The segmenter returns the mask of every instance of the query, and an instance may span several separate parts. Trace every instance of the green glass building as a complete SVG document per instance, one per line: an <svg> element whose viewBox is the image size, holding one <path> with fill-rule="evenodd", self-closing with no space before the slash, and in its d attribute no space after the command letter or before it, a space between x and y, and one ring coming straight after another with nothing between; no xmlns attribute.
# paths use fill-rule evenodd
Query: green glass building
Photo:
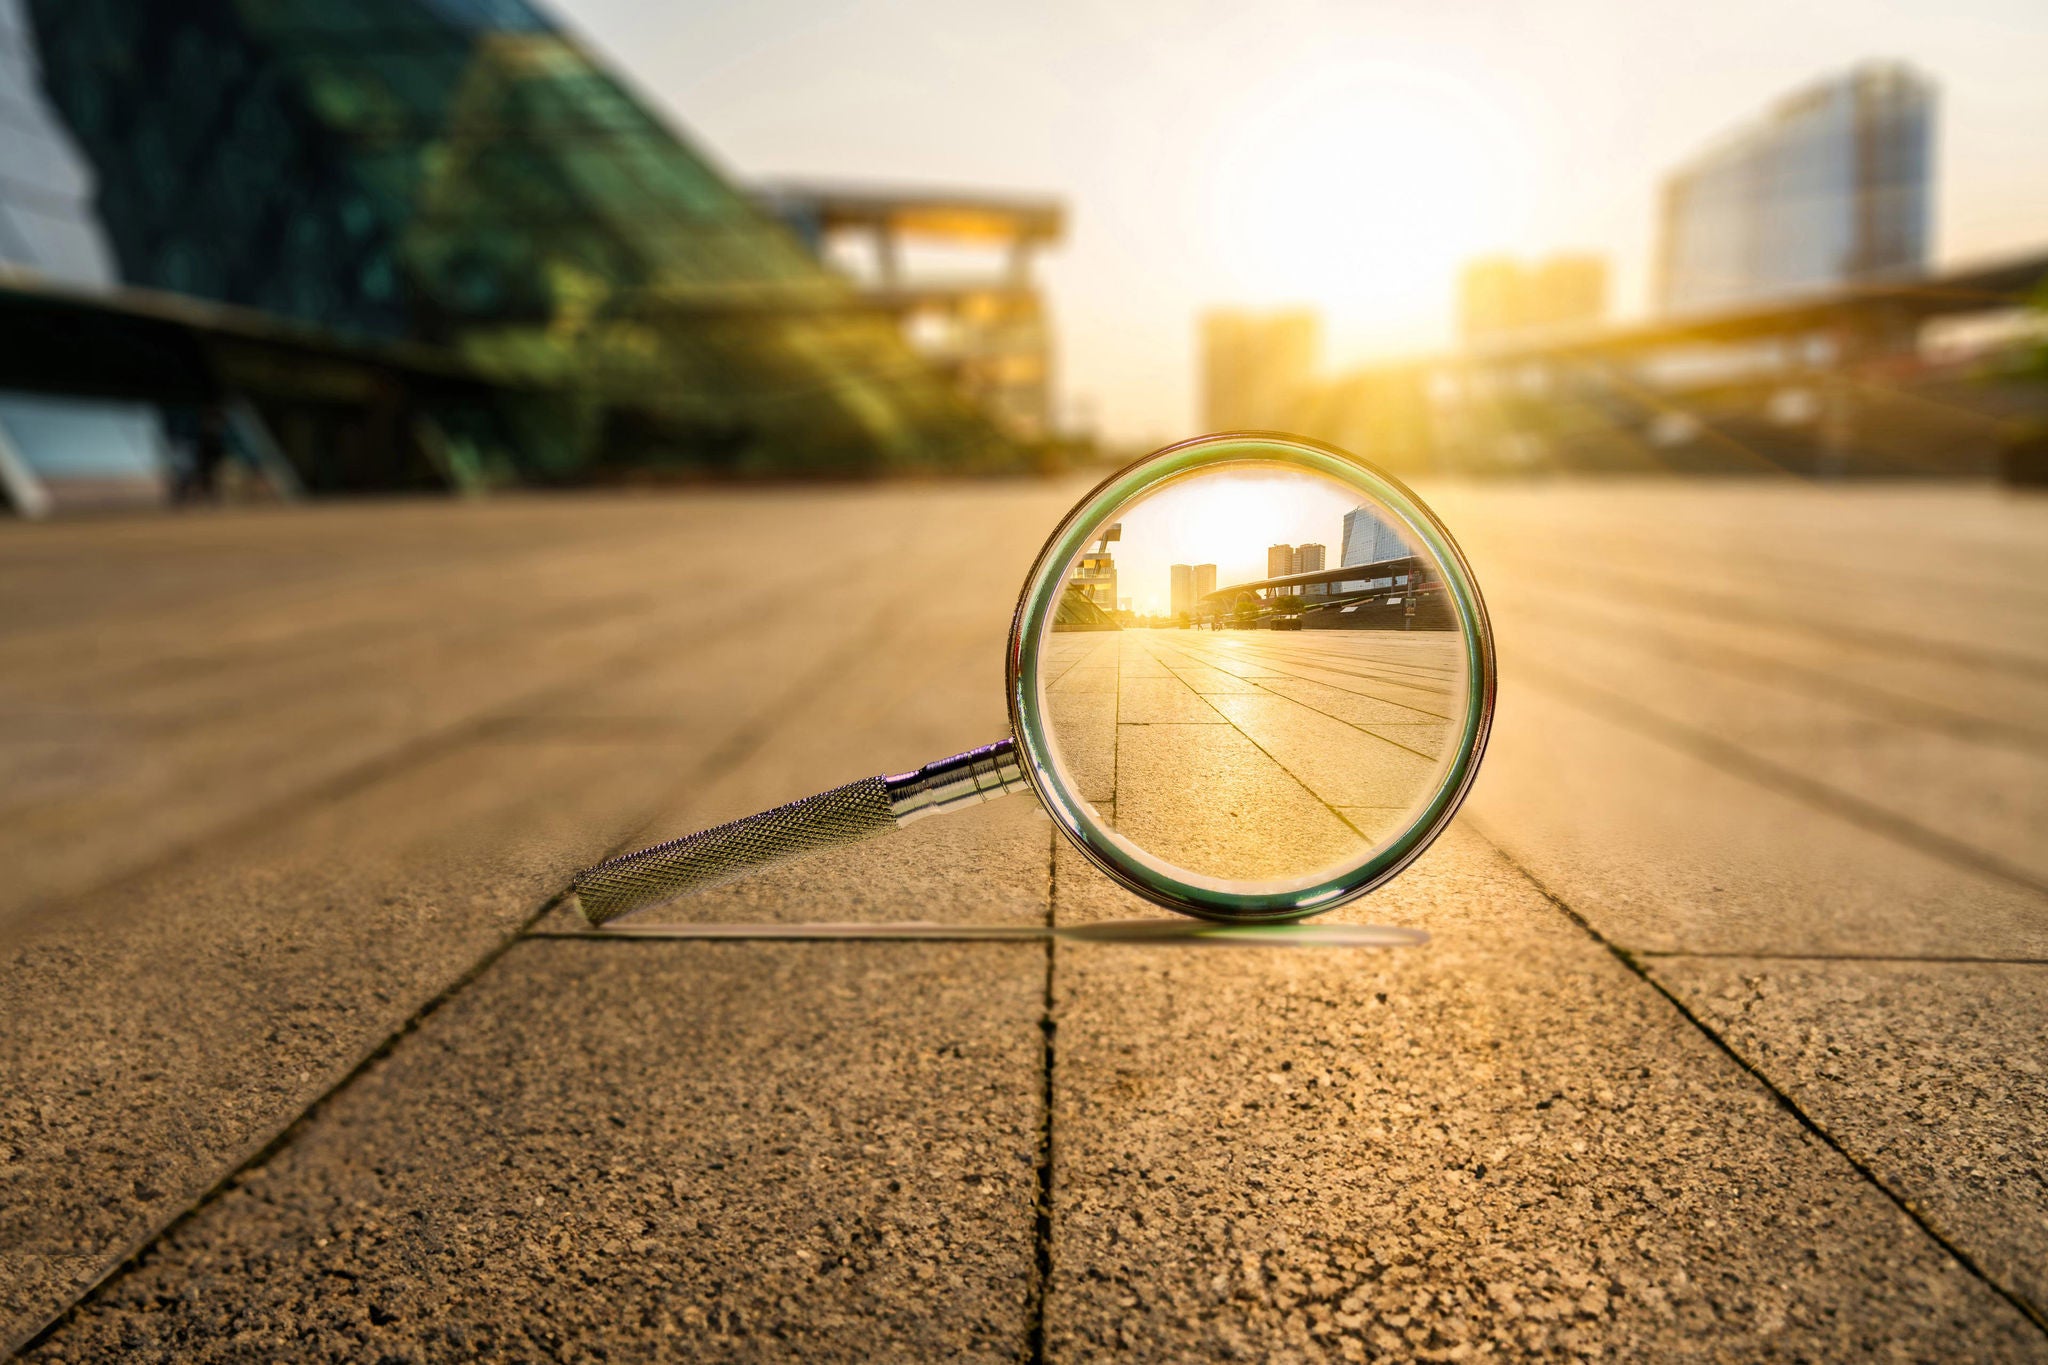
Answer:
<svg viewBox="0 0 2048 1365"><path fill-rule="evenodd" d="M92 189L80 198L111 267L109 306L162 314L197 338L185 390L133 397L152 402L245 401L304 484L315 489L627 478L654 473L847 473L1008 467L1019 452L907 347L891 318L865 304L547 17L521 0L15 0L16 92L0 90L0 106L35 99L85 167ZM229 305L227 345L181 300ZM0 213L38 206L0 178ZM19 386L0 353L0 391ZM18 367L50 368L42 357L15 357Z"/></svg>

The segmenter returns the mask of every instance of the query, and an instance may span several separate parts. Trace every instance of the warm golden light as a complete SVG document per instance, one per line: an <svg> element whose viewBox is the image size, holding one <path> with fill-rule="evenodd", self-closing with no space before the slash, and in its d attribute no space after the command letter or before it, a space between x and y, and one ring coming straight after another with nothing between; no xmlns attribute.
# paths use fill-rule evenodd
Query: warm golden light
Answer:
<svg viewBox="0 0 2048 1365"><path fill-rule="evenodd" d="M1449 315L1456 271L1468 257L1496 245L1511 232L1523 181L1516 133L1482 91L1436 73L1390 64L1348 63L1304 71L1283 87L1250 92L1216 154L1210 181L1211 213L1227 278L1218 282L1217 297L1252 303L1300 302L1322 307L1337 332L1383 333L1406 326L1438 324Z"/></svg>
<svg viewBox="0 0 2048 1365"><path fill-rule="evenodd" d="M1268 545L1318 542L1326 546L1329 566L1339 562L1344 514L1364 501L1361 494L1321 478L1292 471L1206 473L1168 486L1119 514L1123 540L1115 546L1120 592L1139 614L1163 614L1169 609L1172 564L1216 563L1218 586L1265 578Z"/></svg>

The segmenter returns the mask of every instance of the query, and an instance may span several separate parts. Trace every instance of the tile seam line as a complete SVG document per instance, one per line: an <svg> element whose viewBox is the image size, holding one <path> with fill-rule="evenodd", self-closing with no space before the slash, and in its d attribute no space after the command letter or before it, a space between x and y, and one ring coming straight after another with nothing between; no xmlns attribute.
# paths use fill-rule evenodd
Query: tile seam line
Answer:
<svg viewBox="0 0 2048 1365"><path fill-rule="evenodd" d="M1770 790L1956 867L2005 882L2038 895L2048 896L2048 880L1981 850L1862 799L1758 757L1690 725L1658 715L1625 696L1523 660L1515 670L1550 695L1595 717L1655 740L1727 774Z"/></svg>
<svg viewBox="0 0 2048 1365"><path fill-rule="evenodd" d="M1044 1365L1047 1360L1047 1308L1052 1286L1053 1260L1054 1116L1056 1027L1054 974L1057 960L1058 941L1049 932L1044 946L1044 979L1041 1019L1041 1118L1034 1164L1033 1275L1026 1311L1025 1360L1031 1365ZM1057 920L1058 889L1057 866L1062 834L1056 824L1049 832L1046 920L1049 931Z"/></svg>
<svg viewBox="0 0 2048 1365"><path fill-rule="evenodd" d="M1854 1155L1759 1067L1713 1029L1648 970L1634 954L1610 941L1584 916L1482 829L1473 832L1524 878L1532 888L1669 1005L1680 1016L1761 1087L1812 1136L1836 1154L1956 1262L2014 1308L2043 1335L2048 1337L2048 1314L1991 1275L1978 1261L1942 1232L1902 1194L1893 1190L1871 1167Z"/></svg>
<svg viewBox="0 0 2048 1365"><path fill-rule="evenodd" d="M129 1242L90 1280L69 1293L65 1301L15 1340L0 1341L0 1360L11 1361L46 1341L110 1285L138 1267L148 1253L217 1202L243 1174L261 1165L281 1150L329 1104L517 946L534 938L531 931L568 899L572 884L563 884L452 981L443 986L350 1064L333 1073L334 1079L265 1136L244 1145L227 1169L176 1213ZM770 706L756 724L741 727L732 741L705 757L678 786L701 780L713 762L742 762L775 732L785 712ZM874 617L874 634L856 633L800 678L791 693L798 696L821 675L829 677L851 652L867 649L894 633L889 624L889 609L899 601L894 596ZM606 850L607 856L630 847L650 816Z"/></svg>

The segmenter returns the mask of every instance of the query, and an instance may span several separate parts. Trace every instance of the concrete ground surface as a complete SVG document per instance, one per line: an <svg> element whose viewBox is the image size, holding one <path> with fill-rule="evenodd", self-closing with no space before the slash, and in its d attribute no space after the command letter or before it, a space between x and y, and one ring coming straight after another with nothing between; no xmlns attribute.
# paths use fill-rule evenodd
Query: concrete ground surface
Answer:
<svg viewBox="0 0 2048 1365"><path fill-rule="evenodd" d="M1003 636L1030 556L1083 485L1064 481L344 505L0 528L0 1149L0 1346L33 1360L848 1359L2048 1359L2048 502L1978 486L1823 487L1752 480L1423 487L1471 556L1499 631L1501 699L1491 752L1465 813L1408 873L1335 917L1428 929L1425 947L1321 950L1098 942L718 942L587 936L553 904L576 869L610 853L1001 736ZM1093 872L1028 798L1011 798L661 909L661 921L914 920L1017 927L1156 914Z"/></svg>

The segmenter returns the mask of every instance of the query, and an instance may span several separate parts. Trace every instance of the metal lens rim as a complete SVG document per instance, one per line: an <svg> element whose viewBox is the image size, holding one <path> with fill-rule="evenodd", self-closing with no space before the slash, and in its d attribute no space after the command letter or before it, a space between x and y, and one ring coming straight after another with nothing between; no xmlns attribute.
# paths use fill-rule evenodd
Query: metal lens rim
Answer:
<svg viewBox="0 0 2048 1365"><path fill-rule="evenodd" d="M1158 904L1199 918L1234 923L1290 921L1326 911L1380 886L1415 860L1453 818L1477 774L1489 732L1495 700L1495 658L1489 618L1471 570L1449 532L1421 499L1391 475L1335 447L1280 432L1232 432L1197 438L1150 453L1105 479L1072 510L1048 539L1026 579L1013 620L1006 665L1008 709L1024 773L1059 829L1093 864L1124 887ZM1369 494L1396 513L1437 560L1457 608L1466 655L1467 703L1456 755L1427 806L1403 833L1368 859L1310 886L1274 892L1232 892L1182 880L1138 860L1103 831L1059 776L1036 682L1045 630L1074 557L1102 524L1152 486L1211 466L1250 461L1278 463L1325 475Z"/></svg>

